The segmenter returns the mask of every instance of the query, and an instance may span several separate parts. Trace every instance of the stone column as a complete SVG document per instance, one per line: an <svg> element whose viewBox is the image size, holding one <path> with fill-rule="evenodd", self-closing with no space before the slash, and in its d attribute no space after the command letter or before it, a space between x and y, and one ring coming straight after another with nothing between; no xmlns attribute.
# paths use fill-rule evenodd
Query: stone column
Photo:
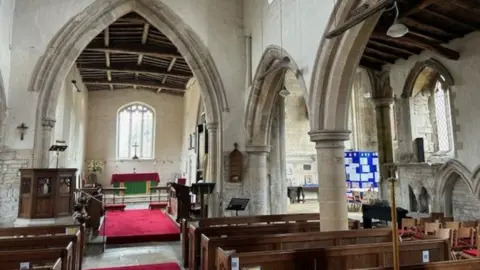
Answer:
<svg viewBox="0 0 480 270"><path fill-rule="evenodd" d="M344 130L317 130L309 133L312 142L316 143L319 190L320 224L321 231L327 231L348 230L348 216L346 194L346 179L344 157L344 142L349 139L350 131Z"/></svg>
<svg viewBox="0 0 480 270"><path fill-rule="evenodd" d="M218 173L219 172L218 157L219 153L217 153L218 149L218 132L219 132L217 123L207 123L206 127L208 134L208 158L207 171L205 177L205 181L217 183L213 192L209 197L208 204L209 205L208 214L209 217L216 217L220 215L222 187L223 180Z"/></svg>
<svg viewBox="0 0 480 270"><path fill-rule="evenodd" d="M46 119L42 119L41 128L42 126L42 151L40 161L40 166L43 168L49 168L50 166L51 161L50 160L49 149L52 143L52 130L54 126L56 121L52 119L48 119L44 118Z"/></svg>
<svg viewBox="0 0 480 270"><path fill-rule="evenodd" d="M268 171L267 161L267 157L271 147L266 145L247 145L246 150L248 154L248 163L250 194L249 211L251 215L265 215L270 214L269 203Z"/></svg>
<svg viewBox="0 0 480 270"><path fill-rule="evenodd" d="M394 163L393 144L392 146L393 141L391 121L391 106L393 103L393 98L373 98L372 101L375 105L376 119L377 130L378 146L378 153L380 176L381 191L380 191L382 198L386 199L390 197L389 196L388 192L390 184L386 180L390 177L394 177L394 175L391 175L391 171L386 168L385 165Z"/></svg>

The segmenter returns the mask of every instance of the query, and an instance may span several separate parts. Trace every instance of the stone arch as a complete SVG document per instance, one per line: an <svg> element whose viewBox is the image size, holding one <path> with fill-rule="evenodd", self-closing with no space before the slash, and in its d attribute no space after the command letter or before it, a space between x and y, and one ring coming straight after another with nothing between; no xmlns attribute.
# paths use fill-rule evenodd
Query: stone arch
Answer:
<svg viewBox="0 0 480 270"><path fill-rule="evenodd" d="M290 55L281 47L275 45L271 45L266 48L263 54L258 65L251 88L246 108L245 125L247 132L248 143L252 145L269 145L272 116L272 111L274 106L281 82L287 70L291 70L297 74L299 68ZM288 57L290 61L288 66L278 71L263 78L261 76L272 64L275 59L283 58ZM302 75L297 75L297 79L301 88L303 89L305 98L308 98L305 82ZM306 99L307 111L308 115L310 115L309 103Z"/></svg>
<svg viewBox="0 0 480 270"><path fill-rule="evenodd" d="M5 128L4 128L7 115L7 111L6 96L4 83L2 73L0 69L0 147L3 146Z"/></svg>
<svg viewBox="0 0 480 270"><path fill-rule="evenodd" d="M423 186L422 186L419 193L417 203L418 201L418 212L423 213L429 213L430 211L431 200L431 196L427 189Z"/></svg>
<svg viewBox="0 0 480 270"><path fill-rule="evenodd" d="M211 173L211 179L221 179L222 163L222 111L229 111L225 91L218 71L208 49L194 31L177 15L167 6L160 1L152 0L125 0L111 1L97 0L65 24L59 31L49 44L46 51L37 64L31 79L29 89L40 93L37 109L34 150L34 165L43 167L48 155L47 147L50 141L50 131L54 124L55 111L57 95L63 80L76 59L90 41L108 26L124 15L130 12L135 12L142 16L169 38L188 63L199 83L206 110L210 131L214 133L212 140L212 152L209 158L209 173ZM221 190L221 182L216 189Z"/></svg>
<svg viewBox="0 0 480 270"><path fill-rule="evenodd" d="M411 98L414 87L416 81L419 76L425 68L430 68L436 71L444 77L446 84L450 87L455 84L453 77L446 67L437 60L432 58L425 60L417 62L410 71L406 79L402 94L402 98Z"/></svg>
<svg viewBox="0 0 480 270"><path fill-rule="evenodd" d="M444 164L439 170L435 177L435 179L438 183L436 192L439 199L438 202L444 205L441 205L441 209L443 207L444 211L447 216L453 216L453 188L457 181L464 181L468 188L471 193L474 194L474 188L473 184L471 180L471 174L469 170L459 160L453 159Z"/></svg>
<svg viewBox="0 0 480 270"><path fill-rule="evenodd" d="M309 95L310 108L312 108L313 114L311 121L312 131L325 130L334 130L339 131L346 130L348 113L348 100L350 87L352 79L369 38L374 29L376 24L382 13L377 11L377 13L339 36L331 39L323 38L318 50L313 70L312 79ZM360 5L364 1L350 0L338 1L333 10L326 28L325 33L333 29L350 17L351 11Z"/></svg>
<svg viewBox="0 0 480 270"><path fill-rule="evenodd" d="M466 166L462 164L459 160L453 159L448 161L443 165L440 168L435 178L438 184L436 192L438 196L442 196L445 192L447 188L452 187L455 182L457 177L459 177L464 181L465 181L471 192L474 193L474 186L471 179L471 173Z"/></svg>

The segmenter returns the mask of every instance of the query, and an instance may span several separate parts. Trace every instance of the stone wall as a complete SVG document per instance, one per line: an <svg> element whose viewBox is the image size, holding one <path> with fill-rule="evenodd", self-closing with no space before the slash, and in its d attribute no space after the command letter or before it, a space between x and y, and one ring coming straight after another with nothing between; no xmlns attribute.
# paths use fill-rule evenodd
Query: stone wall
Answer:
<svg viewBox="0 0 480 270"><path fill-rule="evenodd" d="M452 204L451 207L453 211L453 216L455 220L476 220L480 219L480 214L479 209L480 203L479 198L473 195L471 190L467 186L466 182L459 178L453 186Z"/></svg>
<svg viewBox="0 0 480 270"><path fill-rule="evenodd" d="M180 174L180 163L182 147L182 140L184 113L184 102L183 97L157 93L146 90L126 89L128 90L102 91L90 92L89 97L86 160L102 160L107 162L105 169L98 181L104 185L108 185L112 173L131 173L135 167L135 172L158 172L162 183L173 181L172 176ZM155 111L155 134L154 149L155 157L151 160L120 160L116 158L117 111L123 106L133 102L140 102L151 106Z"/></svg>
<svg viewBox="0 0 480 270"><path fill-rule="evenodd" d="M3 81L3 86L5 89L6 95L8 96L9 83L10 75L10 62L12 39L12 35L13 13L15 5L15 0L4 0L0 2L0 81L0 89Z"/></svg>
<svg viewBox="0 0 480 270"><path fill-rule="evenodd" d="M17 217L18 211L18 205L20 182L20 177L19 168L26 168L31 166L32 156L32 150L17 150L3 149L0 153L0 166L1 170L0 175L0 225L11 226Z"/></svg>

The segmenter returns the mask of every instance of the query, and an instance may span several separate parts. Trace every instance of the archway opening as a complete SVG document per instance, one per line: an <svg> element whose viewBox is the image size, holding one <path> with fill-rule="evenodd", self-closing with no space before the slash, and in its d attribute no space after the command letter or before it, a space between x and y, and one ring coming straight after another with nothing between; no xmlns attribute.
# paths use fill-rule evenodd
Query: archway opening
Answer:
<svg viewBox="0 0 480 270"><path fill-rule="evenodd" d="M183 109L188 80L195 76L198 83L198 94L204 102L208 131L212 138L208 166L209 179L220 179L222 161L221 110L227 107L222 83L208 51L193 31L165 5L151 0L109 2L97 1L64 26L51 43L57 49L55 54L46 52L38 64L32 80L32 88L41 92L38 107L34 162L40 166L50 166L48 150L51 141L59 138L55 134L61 129L57 111L63 100L58 95L71 88L77 96L88 91L88 128L85 160L102 161L105 174L99 182L110 184L105 180L113 173L134 173L143 171L158 172L165 183L182 175L181 158L183 146L188 147L188 134L183 133ZM118 117L113 111L130 102L144 103L155 109L156 114L148 114L139 107L126 117ZM133 157L121 158L115 154L120 142L114 139L122 132L127 134L129 153L134 152ZM144 186L129 188L142 194L148 193L150 186L157 183L145 181ZM218 182L213 196L218 198L222 189L222 183ZM152 155L145 154L149 144L153 145ZM69 72L76 73L75 79L66 78ZM211 208L215 214L220 203ZM83 164L83 172L88 171L88 165ZM196 114L192 125L196 129ZM174 142L168 142L169 138L176 138ZM116 119L125 119L120 124ZM163 140L157 136L167 136Z"/></svg>
<svg viewBox="0 0 480 270"><path fill-rule="evenodd" d="M415 195L411 186L409 185L408 187L409 193L410 211L412 212L416 212L418 211L418 207L416 195Z"/></svg>
<svg viewBox="0 0 480 270"><path fill-rule="evenodd" d="M431 207L430 196L428 193L428 192L425 187L422 187L418 198L418 212L423 213L428 213L432 212L430 211Z"/></svg>

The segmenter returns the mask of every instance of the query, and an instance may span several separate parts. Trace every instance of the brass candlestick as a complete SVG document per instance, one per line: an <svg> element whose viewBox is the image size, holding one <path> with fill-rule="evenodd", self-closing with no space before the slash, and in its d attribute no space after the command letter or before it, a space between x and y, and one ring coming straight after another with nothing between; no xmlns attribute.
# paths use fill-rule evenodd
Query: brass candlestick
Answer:
<svg viewBox="0 0 480 270"><path fill-rule="evenodd" d="M392 178L387 179L390 181L391 185L391 193L390 191L391 199L391 212L392 226L393 258L393 269L395 270L399 270L399 248L398 233L397 214L396 210L395 193L395 185L396 179L392 177Z"/></svg>

